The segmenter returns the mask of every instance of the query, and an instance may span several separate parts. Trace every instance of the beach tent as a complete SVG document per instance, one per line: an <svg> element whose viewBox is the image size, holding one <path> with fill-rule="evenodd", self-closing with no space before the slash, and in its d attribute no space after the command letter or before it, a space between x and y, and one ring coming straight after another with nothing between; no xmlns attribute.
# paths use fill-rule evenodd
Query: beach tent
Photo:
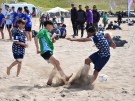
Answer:
<svg viewBox="0 0 135 101"><path fill-rule="evenodd" d="M45 12L50 13L55 13L60 12L58 13L63 12L69 12L69 11L59 7L56 7L51 9Z"/></svg>

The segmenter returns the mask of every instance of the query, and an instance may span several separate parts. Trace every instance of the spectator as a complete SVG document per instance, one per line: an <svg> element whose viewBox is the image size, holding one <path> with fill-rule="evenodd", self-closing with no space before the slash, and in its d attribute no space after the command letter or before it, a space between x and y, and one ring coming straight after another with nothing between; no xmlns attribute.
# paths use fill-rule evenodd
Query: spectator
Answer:
<svg viewBox="0 0 135 101"><path fill-rule="evenodd" d="M120 26L122 22L122 16L120 10L118 13L118 18L117 22L118 20L118 25Z"/></svg>
<svg viewBox="0 0 135 101"><path fill-rule="evenodd" d="M12 40L11 30L12 26L12 23L11 14L9 10L9 6L7 5L5 5L6 12L5 17L6 21L6 25L9 35L9 40Z"/></svg>
<svg viewBox="0 0 135 101"><path fill-rule="evenodd" d="M65 38L67 34L66 25L64 23L60 29L60 33L61 32L60 38Z"/></svg>
<svg viewBox="0 0 135 101"><path fill-rule="evenodd" d="M98 24L100 20L100 15L98 11L97 10L96 5L94 5L93 8L93 25L96 29L97 32L98 30Z"/></svg>
<svg viewBox="0 0 135 101"><path fill-rule="evenodd" d="M56 34L55 37L56 35L55 39L58 40L61 34L60 29L58 29L58 27L55 23L54 28L55 29L51 30L52 37L55 33Z"/></svg>
<svg viewBox="0 0 135 101"><path fill-rule="evenodd" d="M3 13L2 15L2 8L0 8L0 30L2 38L3 39L4 39L4 35L3 31L4 27L4 21L5 17Z"/></svg>
<svg viewBox="0 0 135 101"><path fill-rule="evenodd" d="M61 23L64 24L64 15L62 13L61 18Z"/></svg>
<svg viewBox="0 0 135 101"><path fill-rule="evenodd" d="M39 30L42 26L42 30L44 27L44 23L46 20L45 14L42 14L40 18L40 23Z"/></svg>
<svg viewBox="0 0 135 101"><path fill-rule="evenodd" d="M84 31L84 24L86 20L86 14L84 10L82 10L82 5L79 5L79 10L77 12L77 21L76 19L77 23L77 27L80 27L81 29L81 37L83 37ZM78 30L78 29L77 28L77 30Z"/></svg>
<svg viewBox="0 0 135 101"><path fill-rule="evenodd" d="M103 15L103 19L104 29L108 23L108 16L106 11Z"/></svg>
<svg viewBox="0 0 135 101"><path fill-rule="evenodd" d="M109 26L105 29L109 30L113 29L113 22L112 21L107 25Z"/></svg>
<svg viewBox="0 0 135 101"><path fill-rule="evenodd" d="M46 21L49 21L50 19L50 15L48 14L46 14Z"/></svg>
<svg viewBox="0 0 135 101"><path fill-rule="evenodd" d="M56 15L52 20L53 24L57 24L56 25L58 24L56 20Z"/></svg>
<svg viewBox="0 0 135 101"><path fill-rule="evenodd" d="M86 31L91 25L92 27L93 21L93 14L91 9L89 9L89 6L84 7L86 8L86 21L87 25L86 26Z"/></svg>
<svg viewBox="0 0 135 101"><path fill-rule="evenodd" d="M25 29L26 36L28 41L32 41L32 34L29 32L31 32L32 24L30 11L27 9L26 8L25 13L24 19L26 20Z"/></svg>
<svg viewBox="0 0 135 101"><path fill-rule="evenodd" d="M74 4L71 4L72 9L71 10L71 19L73 30L73 39L77 34L77 27L76 23L77 15L77 10Z"/></svg>

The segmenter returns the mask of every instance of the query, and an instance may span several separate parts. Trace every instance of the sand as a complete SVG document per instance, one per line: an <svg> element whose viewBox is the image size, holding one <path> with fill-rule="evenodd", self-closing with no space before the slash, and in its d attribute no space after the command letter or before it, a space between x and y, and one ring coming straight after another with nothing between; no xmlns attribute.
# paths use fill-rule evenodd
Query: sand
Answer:
<svg viewBox="0 0 135 101"><path fill-rule="evenodd" d="M9 76L6 75L6 69L14 60L12 54L12 42L5 40L0 40L0 97L0 101L71 101L69 100L76 101L134 101L135 99L135 42L135 27L133 26L129 27L125 24L122 25L123 30L109 31L114 35L118 35L122 37L122 39L127 40L128 44L123 47L116 48L115 50L111 49L111 58L107 64L102 70L99 74L104 74L108 76L108 80L104 82L100 82L98 78L95 83L88 88L82 89L84 88L70 88L70 89L66 86L54 87L50 87L46 86L47 79L49 74L53 67L45 61L37 54L35 49L34 42L29 43L29 48L26 49L26 53L25 57L23 61L22 69L19 77L16 77L16 66L11 71L11 75ZM89 55L97 50L92 42L81 43L66 41L68 40L60 39L55 44L55 49L54 53L56 57L60 60L62 68L63 68L65 73L70 76L70 72L76 74L78 70L82 67L84 63L84 59L88 57ZM71 37L72 31L70 20L66 18L66 22L68 31L68 37ZM39 23L37 19L33 19L33 29L38 30ZM92 75L93 70L93 66L92 64L90 70L89 75ZM4 29L6 39L8 39L8 33ZM114 20L117 18L112 18L109 20ZM80 36L80 31L79 34ZM85 35L86 37L86 32Z"/></svg>

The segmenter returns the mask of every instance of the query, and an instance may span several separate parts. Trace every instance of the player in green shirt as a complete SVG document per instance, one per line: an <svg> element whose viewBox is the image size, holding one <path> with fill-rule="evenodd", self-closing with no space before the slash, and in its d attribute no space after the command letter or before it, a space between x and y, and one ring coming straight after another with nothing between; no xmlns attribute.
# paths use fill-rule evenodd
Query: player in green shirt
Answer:
<svg viewBox="0 0 135 101"><path fill-rule="evenodd" d="M51 63L54 67L50 75L48 80L47 85L52 85L52 81L56 73L56 71L57 69L60 74L64 82L67 83L70 78L71 78L73 74L72 74L69 76L66 75L61 68L59 60L58 60L53 56L53 52L54 48L53 43L55 42L54 38L50 36L50 32L48 31L51 31L53 28L53 23L50 21L46 21L44 24L45 29L41 29L34 39L35 40L36 50L37 48L37 53L40 53L43 58ZM40 44L40 49L39 51L39 46ZM39 41L39 44L38 43Z"/></svg>

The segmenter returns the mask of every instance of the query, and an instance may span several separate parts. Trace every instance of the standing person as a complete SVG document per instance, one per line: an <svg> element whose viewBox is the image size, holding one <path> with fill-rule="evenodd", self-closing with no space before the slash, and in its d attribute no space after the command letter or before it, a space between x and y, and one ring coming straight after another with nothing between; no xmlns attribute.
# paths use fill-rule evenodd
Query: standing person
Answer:
<svg viewBox="0 0 135 101"><path fill-rule="evenodd" d="M46 15L46 21L49 21L50 20L50 16L48 12Z"/></svg>
<svg viewBox="0 0 135 101"><path fill-rule="evenodd" d="M87 26L86 24L86 30L91 26L93 25L93 15L92 11L89 7L89 6L84 7L86 8L86 22Z"/></svg>
<svg viewBox="0 0 135 101"><path fill-rule="evenodd" d="M119 10L117 17L118 25L120 26L122 22L122 16L120 11Z"/></svg>
<svg viewBox="0 0 135 101"><path fill-rule="evenodd" d="M53 42L54 42L50 35L50 32L53 28L53 23L50 21L46 21L44 24L45 29L41 29L34 39L35 39L35 42L37 53L40 53L43 58L51 63L54 67L50 75L48 80L47 85L52 85L52 81L56 73L56 69L58 71L62 78L65 83L70 79L72 75L68 76L64 73L60 65L59 59L58 61L53 55L53 51L54 49ZM40 49L39 51L38 39L39 39Z"/></svg>
<svg viewBox="0 0 135 101"><path fill-rule="evenodd" d="M74 4L71 4L72 9L71 10L71 19L73 31L73 39L77 34L77 27L76 23L77 15L77 10Z"/></svg>
<svg viewBox="0 0 135 101"><path fill-rule="evenodd" d="M89 29L88 27L87 33L89 38L74 39L68 38L67 39L71 41L85 42L89 41L93 41L96 46L99 50L91 55L87 58L85 59L84 66L81 72L82 73L81 76L86 75L84 76L88 76L89 71L90 67L90 64L93 63L94 65L94 69L95 69L93 73L91 83L93 83L96 79L99 73L108 61L110 57L110 49L109 44L107 40L108 39L109 39L111 47L116 48L116 46L111 37L109 34L104 35L102 32L96 32L96 31L95 27L90 27Z"/></svg>
<svg viewBox="0 0 135 101"><path fill-rule="evenodd" d="M18 13L17 11L18 15L17 19L19 20L20 19L24 19L25 14L23 12L22 7L19 7L18 9Z"/></svg>
<svg viewBox="0 0 135 101"><path fill-rule="evenodd" d="M32 41L32 34L30 33L31 31L32 26L31 15L28 9L27 10L26 8L25 13L24 19L26 20L25 29L26 36L28 41Z"/></svg>
<svg viewBox="0 0 135 101"><path fill-rule="evenodd" d="M61 18L61 23L64 24L64 15L62 13Z"/></svg>
<svg viewBox="0 0 135 101"><path fill-rule="evenodd" d="M40 18L40 23L39 30L42 26L42 30L44 27L44 23L46 20L45 14L42 14Z"/></svg>
<svg viewBox="0 0 135 101"><path fill-rule="evenodd" d="M4 21L5 17L3 13L2 15L2 8L0 8L0 30L2 38L3 40L4 38L4 31L3 33L4 25Z"/></svg>
<svg viewBox="0 0 135 101"><path fill-rule="evenodd" d="M22 61L24 57L25 52L25 48L29 46L26 44L25 38L25 34L23 30L25 25L25 22L21 19L19 19L17 23L18 23L18 28L14 34L14 38L12 48L13 55L15 60L8 68L7 66L7 75L10 75L10 71L12 68L13 67L16 65L18 65L17 70L17 75L16 76L18 77L20 73L22 62Z"/></svg>
<svg viewBox="0 0 135 101"><path fill-rule="evenodd" d="M77 23L77 27L80 27L81 29L81 37L83 37L84 31L84 24L86 20L86 14L84 10L82 10L82 5L79 5L79 10L77 12L77 21L76 19ZM78 28L77 29L78 31Z"/></svg>
<svg viewBox="0 0 135 101"><path fill-rule="evenodd" d="M98 24L100 20L100 15L98 11L97 10L96 5L93 5L93 12L92 10L93 14L93 25L96 29L97 32L98 30Z"/></svg>
<svg viewBox="0 0 135 101"><path fill-rule="evenodd" d="M6 13L5 15L6 25L9 35L9 40L12 40L11 30L12 26L12 23L11 14L9 10L9 6L7 5L5 5Z"/></svg>
<svg viewBox="0 0 135 101"><path fill-rule="evenodd" d="M103 20L104 28L105 28L108 22L108 16L106 11L103 15Z"/></svg>
<svg viewBox="0 0 135 101"><path fill-rule="evenodd" d="M11 31L12 33L12 37L13 35L16 30L18 26L17 25L17 18L18 14L15 10L15 7L13 5L12 10L12 14L11 12L12 18L13 29Z"/></svg>

